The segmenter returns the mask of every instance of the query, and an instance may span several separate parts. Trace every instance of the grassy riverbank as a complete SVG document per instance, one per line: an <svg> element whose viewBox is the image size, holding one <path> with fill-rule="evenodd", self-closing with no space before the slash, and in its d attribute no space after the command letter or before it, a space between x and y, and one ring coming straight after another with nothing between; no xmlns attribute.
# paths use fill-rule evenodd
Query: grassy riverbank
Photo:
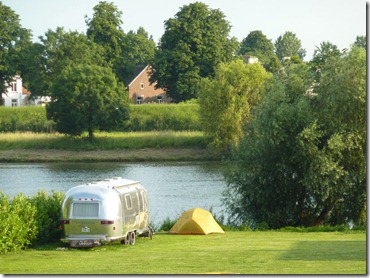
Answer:
<svg viewBox="0 0 370 278"><path fill-rule="evenodd" d="M0 150L0 162L125 162L176 161L212 161L221 160L219 155L200 148L148 148L150 149L132 150L106 150L84 151L52 150L53 149L39 150L25 150L21 149L13 150Z"/></svg>
<svg viewBox="0 0 370 278"><path fill-rule="evenodd" d="M42 246L24 251L0 255L0 273L7 274L205 274L227 273L250 274L366 274L366 232L343 233L339 232L313 233L287 232L274 231L256 232L249 231L239 232L228 232L221 234L202 236L185 236L162 234L154 235L153 240L145 238L138 238L135 246L113 245L81 250L55 245Z"/></svg>
<svg viewBox="0 0 370 278"><path fill-rule="evenodd" d="M95 139L93 143L89 142L85 135L78 137L72 137L59 134L35 133L0 133L0 162L45 162L82 161L181 161L220 160L220 155L207 149L206 142L202 132L197 131L185 132L163 131L164 132L112 132L114 133L100 132L96 133Z"/></svg>

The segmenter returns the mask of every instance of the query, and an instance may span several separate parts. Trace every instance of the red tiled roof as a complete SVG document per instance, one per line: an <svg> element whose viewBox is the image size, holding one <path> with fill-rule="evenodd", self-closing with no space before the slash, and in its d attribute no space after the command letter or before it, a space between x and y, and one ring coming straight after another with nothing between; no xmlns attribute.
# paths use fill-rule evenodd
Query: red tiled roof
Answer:
<svg viewBox="0 0 370 278"><path fill-rule="evenodd" d="M22 95L31 95L31 92L26 89L26 88L22 86Z"/></svg>

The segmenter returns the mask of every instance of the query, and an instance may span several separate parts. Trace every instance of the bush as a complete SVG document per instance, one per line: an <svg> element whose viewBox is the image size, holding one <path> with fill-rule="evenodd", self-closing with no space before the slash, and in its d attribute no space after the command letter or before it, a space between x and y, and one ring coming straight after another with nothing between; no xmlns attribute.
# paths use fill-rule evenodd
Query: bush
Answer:
<svg viewBox="0 0 370 278"><path fill-rule="evenodd" d="M43 191L38 192L36 196L28 198L22 193L18 195L11 200L0 191L0 254L12 251L16 251L24 248L30 244L52 242L57 240L61 237L61 232L58 228L60 215L61 205L64 193L52 191L51 195L47 195L47 193Z"/></svg>
<svg viewBox="0 0 370 278"><path fill-rule="evenodd" d="M171 220L168 216L162 223L159 229L159 231L166 231L166 232L171 230L171 229L176 223L178 219Z"/></svg>
<svg viewBox="0 0 370 278"><path fill-rule="evenodd" d="M267 224L264 220L263 222L260 222L255 225L254 230L259 231L265 231L269 230L269 227L268 222Z"/></svg>
<svg viewBox="0 0 370 278"><path fill-rule="evenodd" d="M59 227L59 223L61 207L64 194L61 192L57 192L51 191L51 195L49 195L44 191L39 191L36 196L31 199L31 203L36 209L35 221L37 229L37 234L33 242L34 243L42 243L51 242L59 240L62 235L62 231Z"/></svg>
<svg viewBox="0 0 370 278"><path fill-rule="evenodd" d="M18 195L11 201L10 201L9 197L0 192L0 253L5 253L11 251L16 251L21 249L30 244L36 236L37 231L35 219L36 209L31 203L29 199L25 197L22 193Z"/></svg>

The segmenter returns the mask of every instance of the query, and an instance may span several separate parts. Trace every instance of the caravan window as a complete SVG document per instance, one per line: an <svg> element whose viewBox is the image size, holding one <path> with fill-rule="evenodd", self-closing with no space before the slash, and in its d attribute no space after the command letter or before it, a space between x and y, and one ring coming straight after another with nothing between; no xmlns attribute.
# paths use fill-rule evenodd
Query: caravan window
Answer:
<svg viewBox="0 0 370 278"><path fill-rule="evenodd" d="M75 217L98 217L99 213L99 204L97 203L74 203L73 205L72 216Z"/></svg>
<svg viewBox="0 0 370 278"><path fill-rule="evenodd" d="M127 194L128 195L125 195L126 208L128 209L132 209L132 203L131 196Z"/></svg>

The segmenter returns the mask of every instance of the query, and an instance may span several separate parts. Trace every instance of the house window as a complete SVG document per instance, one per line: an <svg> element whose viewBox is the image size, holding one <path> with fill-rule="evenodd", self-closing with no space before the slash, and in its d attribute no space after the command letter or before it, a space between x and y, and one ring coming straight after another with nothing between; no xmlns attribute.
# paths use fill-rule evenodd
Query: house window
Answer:
<svg viewBox="0 0 370 278"><path fill-rule="evenodd" d="M144 88L144 82L141 82L140 87L142 91Z"/></svg>
<svg viewBox="0 0 370 278"><path fill-rule="evenodd" d="M156 98L158 103L162 103L163 99L163 96L157 96Z"/></svg>
<svg viewBox="0 0 370 278"><path fill-rule="evenodd" d="M141 104L145 101L144 100L143 96L137 96L136 99L136 104Z"/></svg>
<svg viewBox="0 0 370 278"><path fill-rule="evenodd" d="M17 90L17 83L16 82L12 82L10 86L11 87L11 91L14 92L18 91Z"/></svg>
<svg viewBox="0 0 370 278"><path fill-rule="evenodd" d="M16 99L12 99L11 106L14 107L18 106L18 100Z"/></svg>

